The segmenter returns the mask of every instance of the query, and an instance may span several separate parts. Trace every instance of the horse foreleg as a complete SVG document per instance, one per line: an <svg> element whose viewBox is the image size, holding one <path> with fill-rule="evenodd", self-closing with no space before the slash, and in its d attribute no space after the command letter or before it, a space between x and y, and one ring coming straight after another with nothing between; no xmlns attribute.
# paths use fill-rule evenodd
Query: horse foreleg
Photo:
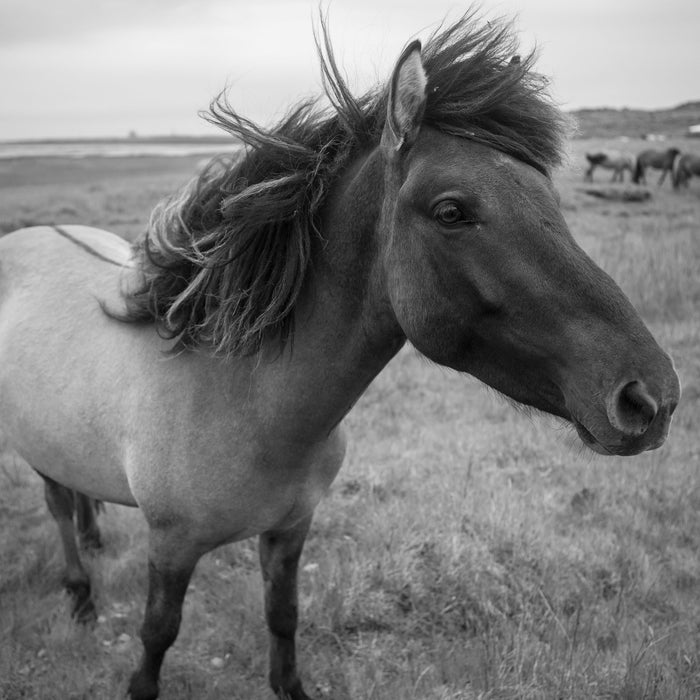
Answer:
<svg viewBox="0 0 700 700"><path fill-rule="evenodd" d="M98 550L102 548L101 534L96 519L97 511L101 506L101 502L92 499L78 492L75 492L75 504L78 533L81 545L86 549Z"/></svg>
<svg viewBox="0 0 700 700"><path fill-rule="evenodd" d="M144 619L141 631L141 637L144 649L139 666L132 676L129 684L128 693L133 700L153 700L159 696L158 680L165 653L176 639L181 621L182 607L188 584L200 555L190 551L179 537L163 536L152 531L149 540L148 585L148 593Z"/></svg>
<svg viewBox="0 0 700 700"><path fill-rule="evenodd" d="M658 186L661 186L665 178L668 171L668 169L664 169L658 182Z"/></svg>
<svg viewBox="0 0 700 700"><path fill-rule="evenodd" d="M297 586L297 574L299 558L310 526L311 517L289 530L263 533L259 539L259 553L265 589L265 614L269 631L270 647L270 666L269 681L273 690L281 700L311 700L304 691L296 669L295 637L298 617Z"/></svg>
<svg viewBox="0 0 700 700"><path fill-rule="evenodd" d="M79 557L73 516L75 508L75 497L73 491L42 475L45 483L45 496L48 508L58 526L63 546L66 564L66 568L63 579L63 583L73 600L72 615L80 622L88 622L94 620L96 616L95 608L91 596L91 590L90 579Z"/></svg>

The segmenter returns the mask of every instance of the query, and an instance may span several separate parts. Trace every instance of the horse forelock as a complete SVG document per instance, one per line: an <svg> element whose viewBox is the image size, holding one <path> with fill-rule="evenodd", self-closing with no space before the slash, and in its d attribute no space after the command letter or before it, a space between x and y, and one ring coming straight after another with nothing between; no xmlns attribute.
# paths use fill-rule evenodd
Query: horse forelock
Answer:
<svg viewBox="0 0 700 700"><path fill-rule="evenodd" d="M510 23L499 20L475 26L473 11L446 29L439 30L427 41L424 52L424 63L428 78L427 102L424 123L454 135L479 141L531 165L546 174L561 161L562 144L567 125L566 119L547 95L548 80L534 71L536 55L534 51L514 62L510 58L518 53L518 45Z"/></svg>
<svg viewBox="0 0 700 700"><path fill-rule="evenodd" d="M162 333L178 340L183 347L209 346L221 354L240 355L255 353L272 335L284 342L294 334L294 310L311 262L314 239L319 238L319 214L333 183L349 161L362 150L379 144L386 113L386 86L379 86L356 98L350 91L336 62L325 20L321 18L321 37L316 38L328 108L311 99L296 105L278 124L266 129L235 112L223 94L213 100L206 118L238 139L243 146L237 157L215 160L181 191L157 205L144 235L134 246L143 271L144 283L127 297L130 320L156 320ZM546 95L546 81L533 71L534 54L512 62L518 47L509 24L501 20L478 25L473 11L447 27L441 27L424 43L423 60L428 81L424 124L449 134L482 142L548 173L559 162L565 121Z"/></svg>

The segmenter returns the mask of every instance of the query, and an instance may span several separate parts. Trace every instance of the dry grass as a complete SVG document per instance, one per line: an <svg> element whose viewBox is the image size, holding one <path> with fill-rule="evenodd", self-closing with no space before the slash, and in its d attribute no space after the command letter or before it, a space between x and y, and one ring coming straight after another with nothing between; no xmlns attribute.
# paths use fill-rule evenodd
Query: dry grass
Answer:
<svg viewBox="0 0 700 700"><path fill-rule="evenodd" d="M364 700L579 699L657 700L700 697L700 555L700 446L696 437L700 397L700 186L679 195L666 186L647 203L609 203L582 194L583 151L600 148L603 142L573 142L570 165L557 176L565 213L576 238L622 285L676 361L685 389L669 443L661 450L630 459L605 459L583 451L571 431L548 418L521 414L472 379L435 367L407 347L379 377L347 418L352 441L347 461L328 498L320 505L301 565L300 663L307 686L319 698ZM110 505L102 521L107 550L90 561L101 619L94 629L81 629L69 621L60 583L62 560L54 527L45 511L37 478L7 453L0 466L0 698L122 699L129 674L139 655L137 636L145 597L145 530L139 512ZM165 661L162 692L167 699L266 698L266 644L255 542L245 542L217 550L201 561L187 598L181 635ZM171 188L192 164L173 161L173 170L150 176L114 172L57 187L42 184L0 189L0 225L68 217L133 234L158 196Z"/></svg>

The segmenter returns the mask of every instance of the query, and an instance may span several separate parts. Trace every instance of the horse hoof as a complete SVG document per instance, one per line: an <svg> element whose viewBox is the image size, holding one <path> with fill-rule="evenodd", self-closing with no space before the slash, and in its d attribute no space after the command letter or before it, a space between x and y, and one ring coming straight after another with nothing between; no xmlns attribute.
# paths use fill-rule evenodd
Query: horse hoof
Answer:
<svg viewBox="0 0 700 700"><path fill-rule="evenodd" d="M92 600L89 597L87 600L81 601L76 601L73 606L72 615L76 622L82 625L91 625L96 623L97 617L96 609Z"/></svg>
<svg viewBox="0 0 700 700"><path fill-rule="evenodd" d="M157 682L145 678L142 674L137 671L132 675L127 692L128 697L132 700L154 700L158 697L159 691Z"/></svg>
<svg viewBox="0 0 700 700"><path fill-rule="evenodd" d="M276 694L278 700L314 700L310 696L305 693L300 681L297 681L294 685L287 689L283 689L281 688L277 689Z"/></svg>
<svg viewBox="0 0 700 700"><path fill-rule="evenodd" d="M91 590L90 583L85 581L71 582L64 580L64 586L72 601L72 608L71 615L79 624L90 624L95 622L97 618L95 606L91 597Z"/></svg>

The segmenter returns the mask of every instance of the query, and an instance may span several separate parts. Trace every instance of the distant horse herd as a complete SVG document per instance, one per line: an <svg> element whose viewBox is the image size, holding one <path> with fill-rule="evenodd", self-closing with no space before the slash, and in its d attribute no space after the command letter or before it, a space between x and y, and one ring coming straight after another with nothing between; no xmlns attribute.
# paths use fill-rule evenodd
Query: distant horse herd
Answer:
<svg viewBox="0 0 700 700"><path fill-rule="evenodd" d="M689 153L683 153L677 148L671 147L662 151L650 149L642 151L636 157L628 155L605 152L585 153L588 164L584 177L585 181L593 182L593 174L596 168L601 168L613 171L611 182L624 182L624 172L629 169L631 181L637 184L646 184L646 172L648 168L661 170L661 175L657 184L661 187L668 173L674 190L688 186L690 180L693 175L700 176L700 156Z"/></svg>

